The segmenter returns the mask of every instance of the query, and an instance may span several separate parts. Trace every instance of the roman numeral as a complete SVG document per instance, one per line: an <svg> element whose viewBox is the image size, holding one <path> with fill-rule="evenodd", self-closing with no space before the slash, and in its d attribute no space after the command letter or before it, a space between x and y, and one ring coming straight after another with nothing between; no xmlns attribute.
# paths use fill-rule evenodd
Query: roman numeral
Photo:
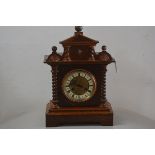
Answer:
<svg viewBox="0 0 155 155"><path fill-rule="evenodd" d="M89 85L93 85L93 81L91 80L87 81L89 82Z"/></svg>
<svg viewBox="0 0 155 155"><path fill-rule="evenodd" d="M81 77L85 77L86 74L82 72L80 74Z"/></svg>
<svg viewBox="0 0 155 155"><path fill-rule="evenodd" d="M92 79L86 74L85 78L89 81L90 80Z"/></svg>
<svg viewBox="0 0 155 155"><path fill-rule="evenodd" d="M71 90L70 89L69 87L66 87L66 90L67 92Z"/></svg>
<svg viewBox="0 0 155 155"><path fill-rule="evenodd" d="M78 75L78 73L74 73L73 76L73 77L77 77Z"/></svg>

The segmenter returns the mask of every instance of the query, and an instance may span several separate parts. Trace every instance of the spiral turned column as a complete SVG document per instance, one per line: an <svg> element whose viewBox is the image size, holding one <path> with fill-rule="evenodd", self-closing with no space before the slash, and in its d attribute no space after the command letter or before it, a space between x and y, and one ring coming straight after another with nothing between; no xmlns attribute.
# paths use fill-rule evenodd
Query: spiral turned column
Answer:
<svg viewBox="0 0 155 155"><path fill-rule="evenodd" d="M54 65L53 67L52 65L52 71L51 69L52 75L52 102L55 104L59 103L58 102L58 91L56 90L58 90L57 86L58 74L58 67Z"/></svg>
<svg viewBox="0 0 155 155"><path fill-rule="evenodd" d="M103 67L102 71L101 75L102 73L101 78L102 78L101 83L101 102L104 103L107 101L106 96L106 71L107 71L106 67L107 66Z"/></svg>

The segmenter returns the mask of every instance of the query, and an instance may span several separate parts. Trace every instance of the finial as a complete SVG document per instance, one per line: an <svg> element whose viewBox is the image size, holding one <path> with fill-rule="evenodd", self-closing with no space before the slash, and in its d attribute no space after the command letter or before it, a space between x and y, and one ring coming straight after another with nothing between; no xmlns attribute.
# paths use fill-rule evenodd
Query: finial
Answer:
<svg viewBox="0 0 155 155"><path fill-rule="evenodd" d="M107 49L108 48L104 45L103 47L102 45L102 51L106 51Z"/></svg>
<svg viewBox="0 0 155 155"><path fill-rule="evenodd" d="M81 32L83 28L82 26L75 26L75 30L78 32Z"/></svg>
<svg viewBox="0 0 155 155"><path fill-rule="evenodd" d="M56 52L57 51L57 47L55 46L53 46L52 49L53 52Z"/></svg>

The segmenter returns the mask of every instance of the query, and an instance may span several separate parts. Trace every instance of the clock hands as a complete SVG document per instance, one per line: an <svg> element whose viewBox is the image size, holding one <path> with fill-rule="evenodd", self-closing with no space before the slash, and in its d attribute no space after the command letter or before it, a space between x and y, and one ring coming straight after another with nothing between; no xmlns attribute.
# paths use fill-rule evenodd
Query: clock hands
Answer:
<svg viewBox="0 0 155 155"><path fill-rule="evenodd" d="M86 92L88 89L79 84L76 84L76 86L85 90Z"/></svg>
<svg viewBox="0 0 155 155"><path fill-rule="evenodd" d="M74 86L82 89L86 91L88 91L88 89L83 86L82 85L77 83L77 81L74 81L70 86L72 87L71 90L74 90Z"/></svg>

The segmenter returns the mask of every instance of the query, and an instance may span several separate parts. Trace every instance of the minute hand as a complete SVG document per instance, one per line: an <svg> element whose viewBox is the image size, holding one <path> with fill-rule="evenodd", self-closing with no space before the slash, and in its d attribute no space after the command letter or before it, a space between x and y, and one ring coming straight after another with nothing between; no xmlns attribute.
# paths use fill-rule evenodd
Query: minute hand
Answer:
<svg viewBox="0 0 155 155"><path fill-rule="evenodd" d="M75 85L85 90L86 92L88 89L79 84L77 84Z"/></svg>

